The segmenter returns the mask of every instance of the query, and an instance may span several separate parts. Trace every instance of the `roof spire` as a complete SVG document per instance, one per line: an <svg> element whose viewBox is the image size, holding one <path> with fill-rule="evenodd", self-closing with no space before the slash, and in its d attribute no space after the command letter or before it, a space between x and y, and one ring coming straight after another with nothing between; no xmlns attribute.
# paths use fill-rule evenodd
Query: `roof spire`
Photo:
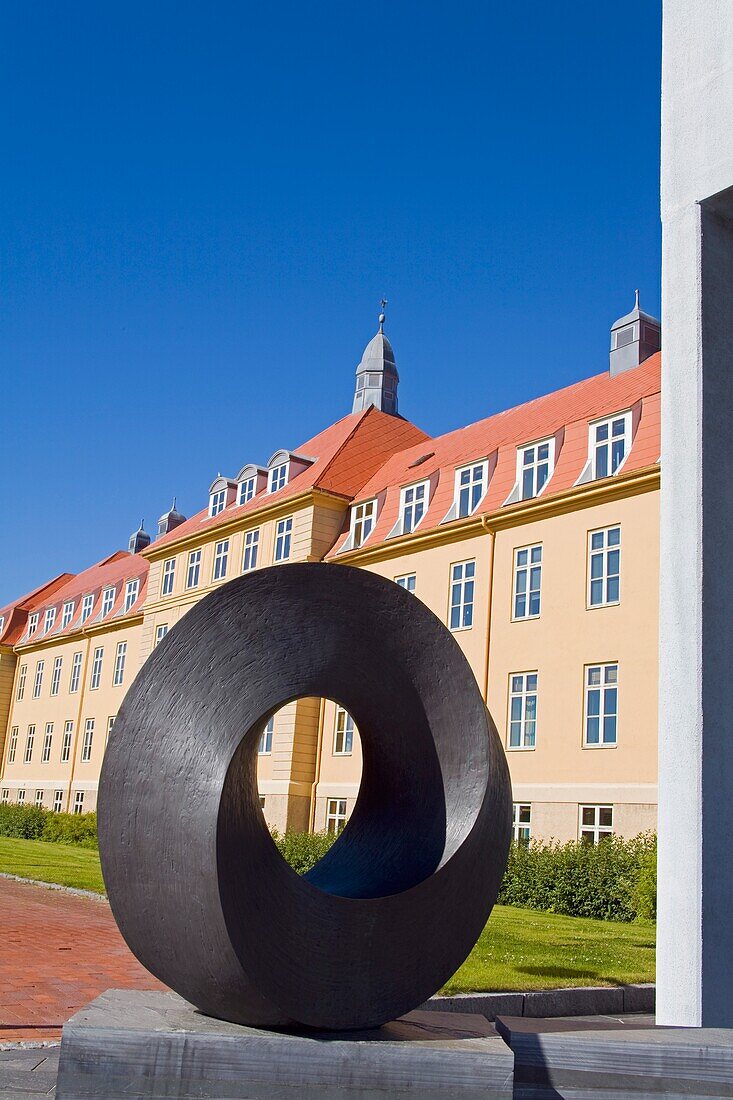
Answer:
<svg viewBox="0 0 733 1100"><path fill-rule="evenodd" d="M382 297L380 303L379 328L379 332L384 333L385 311L388 302L386 298Z"/></svg>
<svg viewBox="0 0 733 1100"><path fill-rule="evenodd" d="M640 294L639 289L635 289L635 307L634 307L637 311L640 307Z"/></svg>

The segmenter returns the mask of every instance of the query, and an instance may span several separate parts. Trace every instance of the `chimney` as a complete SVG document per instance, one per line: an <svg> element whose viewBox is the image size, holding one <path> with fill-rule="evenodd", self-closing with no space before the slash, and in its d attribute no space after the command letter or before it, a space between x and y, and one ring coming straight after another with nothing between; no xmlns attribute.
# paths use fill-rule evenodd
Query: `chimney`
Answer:
<svg viewBox="0 0 733 1100"><path fill-rule="evenodd" d="M660 321L641 311L639 304L639 291L635 290L635 306L631 312L615 321L611 328L610 363L610 374L614 376L639 365L660 349L661 343L661 328Z"/></svg>

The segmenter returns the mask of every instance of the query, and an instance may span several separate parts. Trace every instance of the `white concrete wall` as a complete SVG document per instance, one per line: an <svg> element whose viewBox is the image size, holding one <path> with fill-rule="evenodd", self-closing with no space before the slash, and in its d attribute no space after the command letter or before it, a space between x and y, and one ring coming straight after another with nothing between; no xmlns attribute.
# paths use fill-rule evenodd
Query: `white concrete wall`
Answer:
<svg viewBox="0 0 733 1100"><path fill-rule="evenodd" d="M731 198L709 201L733 185L733 3L729 0L664 0L663 41L662 164L663 273L662 312L663 366L661 546L659 781L659 915L657 969L657 1022L693 1026L733 1026L733 867L729 839L733 829L733 439L733 246Z"/></svg>

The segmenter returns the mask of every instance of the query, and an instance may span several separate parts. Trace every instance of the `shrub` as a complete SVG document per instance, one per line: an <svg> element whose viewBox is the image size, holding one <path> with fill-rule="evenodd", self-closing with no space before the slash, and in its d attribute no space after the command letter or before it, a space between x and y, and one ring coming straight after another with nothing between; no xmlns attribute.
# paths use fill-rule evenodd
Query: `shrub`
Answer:
<svg viewBox="0 0 733 1100"><path fill-rule="evenodd" d="M21 805L17 804L0 804L0 836L28 839L40 839L49 811L31 804Z"/></svg>
<svg viewBox="0 0 733 1100"><path fill-rule="evenodd" d="M59 813L49 813L46 818L41 836L44 841L73 845L88 848L98 848L96 812L81 814Z"/></svg>
<svg viewBox="0 0 733 1100"><path fill-rule="evenodd" d="M532 841L529 846L513 844L498 899L500 903L576 916L629 922L638 919L650 919L656 888L656 839L653 834L643 834L630 841L610 836L594 847L577 841L567 843Z"/></svg>
<svg viewBox="0 0 733 1100"><path fill-rule="evenodd" d="M326 853L336 838L334 834L316 833L312 834L287 831L281 835L276 830L272 830L273 839L281 854L288 864L299 874L303 874L310 870Z"/></svg>

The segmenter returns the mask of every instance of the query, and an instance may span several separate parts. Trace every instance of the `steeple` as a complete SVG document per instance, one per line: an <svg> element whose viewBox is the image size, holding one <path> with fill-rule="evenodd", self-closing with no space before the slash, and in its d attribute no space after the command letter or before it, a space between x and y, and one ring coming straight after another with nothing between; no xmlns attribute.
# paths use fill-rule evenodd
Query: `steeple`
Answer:
<svg viewBox="0 0 733 1100"><path fill-rule="evenodd" d="M176 499L174 496L172 505L169 511L163 514L158 521L158 535L159 537L170 532L184 522L186 517L176 510Z"/></svg>
<svg viewBox="0 0 733 1100"><path fill-rule="evenodd" d="M138 553L147 547L151 541L150 535L144 529L144 520L141 520L139 529L131 535L128 546L130 554L134 554Z"/></svg>
<svg viewBox="0 0 733 1100"><path fill-rule="evenodd" d="M635 293L635 303L632 311L614 322L611 329L610 372L612 376L639 365L660 349L661 340L661 329L660 322L640 309L638 288Z"/></svg>
<svg viewBox="0 0 733 1100"><path fill-rule="evenodd" d="M379 317L379 330L366 347L356 371L356 386L352 412L359 412L372 405L386 413L396 415L398 410L397 391L399 380L393 349L388 339L384 334L386 299L382 299Z"/></svg>

